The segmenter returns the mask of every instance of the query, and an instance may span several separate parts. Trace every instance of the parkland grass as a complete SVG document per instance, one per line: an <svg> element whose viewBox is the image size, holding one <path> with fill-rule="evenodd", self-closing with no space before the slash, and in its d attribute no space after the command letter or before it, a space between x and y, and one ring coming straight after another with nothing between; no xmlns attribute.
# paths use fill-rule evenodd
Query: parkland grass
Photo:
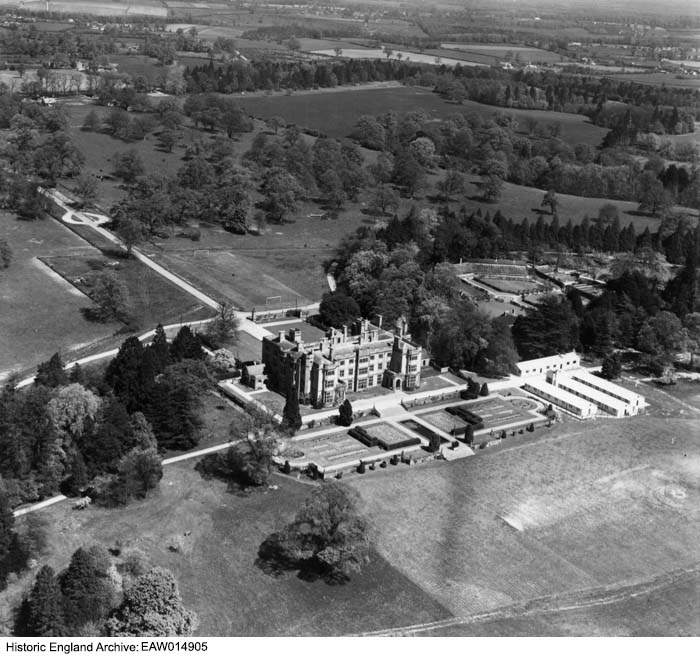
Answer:
<svg viewBox="0 0 700 656"><path fill-rule="evenodd" d="M697 440L700 421L693 419L672 427L662 418L646 416L622 421L601 421L593 424L569 423L554 429L537 429L534 440L522 446L452 463L389 470L384 476L349 480L365 499L369 514L381 529L377 547L383 556L456 615L469 615L547 595L570 593L612 584L631 585L674 570L694 567L697 562L697 533L700 526L700 445ZM663 628L650 626L650 632Z"/></svg>
<svg viewBox="0 0 700 656"><path fill-rule="evenodd" d="M58 350L66 359L72 350L96 342L110 335L119 328L119 324L98 324L89 322L83 317L81 310L92 305L88 297L57 275L37 258L53 256L58 253L68 257L88 257L100 254L72 232L54 220L48 219L29 222L17 220L11 213L1 212L0 217L0 239L7 239L15 256L9 268L0 272L0 374L16 369L23 369L45 360Z"/></svg>
<svg viewBox="0 0 700 656"><path fill-rule="evenodd" d="M279 489L259 490L249 495L231 493L224 482L203 479L194 469L194 460L166 467L158 492L154 497L122 509L73 511L68 503L53 507L46 513L50 520L49 552L43 560L57 569L64 569L76 547L97 542L111 547L118 539L126 550L137 549L143 552L152 564L170 568L178 579L184 603L199 615L198 636L334 635L360 632L398 624L427 622L448 617L450 613L376 553L368 568L344 585L329 585L321 581L304 581L292 573L277 579L255 566L258 548L266 536L288 523L313 486L276 475L272 481ZM28 575L0 596L5 602L31 581L32 575ZM6 604L0 611L0 617L8 611ZM181 544L175 552L169 546Z"/></svg>

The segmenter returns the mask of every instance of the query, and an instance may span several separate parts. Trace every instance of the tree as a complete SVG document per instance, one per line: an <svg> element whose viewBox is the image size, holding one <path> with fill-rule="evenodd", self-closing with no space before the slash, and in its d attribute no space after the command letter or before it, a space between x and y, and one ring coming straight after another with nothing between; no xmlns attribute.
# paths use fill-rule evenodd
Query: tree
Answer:
<svg viewBox="0 0 700 656"><path fill-rule="evenodd" d="M132 149L124 152L115 154L114 159L114 174L128 184L135 182L137 178L145 173L145 167L141 158L136 150Z"/></svg>
<svg viewBox="0 0 700 656"><path fill-rule="evenodd" d="M26 562L26 554L23 554L19 538L15 530L15 518L9 503L9 500L4 490L0 488L0 589L4 588L9 574L21 570L24 566Z"/></svg>
<svg viewBox="0 0 700 656"><path fill-rule="evenodd" d="M368 208L372 213L384 215L387 210L397 210L399 206L399 196L395 190L389 185L384 183L380 183L373 192L369 200Z"/></svg>
<svg viewBox="0 0 700 656"><path fill-rule="evenodd" d="M115 591L108 578L108 570L110 562L107 552L102 547L93 547L86 549L81 547L75 551L67 569L60 575L59 579L64 601L64 615L67 626L74 636L80 627L89 622L101 623L111 610L115 599Z"/></svg>
<svg viewBox="0 0 700 656"><path fill-rule="evenodd" d="M142 223L132 216L119 216L115 223L115 231L126 247L128 256L131 256L133 247L141 243L146 237L146 228Z"/></svg>
<svg viewBox="0 0 700 656"><path fill-rule="evenodd" d="M14 634L18 636L29 637L60 637L67 635L62 608L63 600L61 590L55 577L53 569L49 566L44 566L39 570L32 588L28 596L22 604Z"/></svg>
<svg viewBox="0 0 700 656"><path fill-rule="evenodd" d="M298 395L293 386L290 386L287 393L285 405L283 411L283 416L282 425L288 430L293 433L300 429L302 425L302 420L300 412Z"/></svg>
<svg viewBox="0 0 700 656"><path fill-rule="evenodd" d="M249 435L239 443L231 447L223 454L217 454L212 463L207 463L208 467L213 467L218 474L230 480L245 486L262 486L268 484L275 466L273 458L278 448L276 436L271 433Z"/></svg>
<svg viewBox="0 0 700 656"><path fill-rule="evenodd" d="M500 176L493 174L487 174L482 180L481 186L483 197L487 202L496 202L501 196L503 188L503 180Z"/></svg>
<svg viewBox="0 0 700 656"><path fill-rule="evenodd" d="M112 388L117 398L122 402L128 412L135 412L142 408L149 391L154 382L157 364L156 358L147 358L143 346L137 337L129 337L122 344L116 356L110 362L105 372L104 382Z"/></svg>
<svg viewBox="0 0 700 656"><path fill-rule="evenodd" d="M55 353L48 361L38 365L37 372L34 383L39 386L41 385L52 388L64 385L68 382L68 375L65 370L63 362L59 353Z"/></svg>
<svg viewBox="0 0 700 656"><path fill-rule="evenodd" d="M319 306L319 316L321 320L325 325L337 328L350 325L362 315L358 304L352 297L339 290L335 291L325 293Z"/></svg>
<svg viewBox="0 0 700 656"><path fill-rule="evenodd" d="M685 350L687 334L679 318L671 312L663 311L647 319L642 325L637 335L637 348L642 351L658 359L665 364L670 364L676 354Z"/></svg>
<svg viewBox="0 0 700 656"><path fill-rule="evenodd" d="M13 257L13 253L11 248L8 242L4 239L0 239L0 269L5 269L9 268Z"/></svg>
<svg viewBox="0 0 700 656"><path fill-rule="evenodd" d="M639 210L648 212L655 216L669 208L671 204L670 199L661 181L650 171L645 171L640 182Z"/></svg>
<svg viewBox="0 0 700 656"><path fill-rule="evenodd" d="M428 451L432 453L436 453L440 450L441 444L441 437L435 433L430 434L429 442Z"/></svg>
<svg viewBox="0 0 700 656"><path fill-rule="evenodd" d="M216 316L211 323L207 326L206 335L216 348L223 346L226 343L234 344L238 342L239 322L235 310L230 301L222 298L219 302Z"/></svg>
<svg viewBox="0 0 700 656"><path fill-rule="evenodd" d="M290 524L280 532L272 535L262 544L259 553L262 561L267 561L285 569L297 569L318 574L332 580L347 580L349 573L360 571L369 560L370 538L370 528L368 522L359 514L358 507L359 497L356 492L335 483L324 483L311 494Z"/></svg>
<svg viewBox="0 0 700 656"><path fill-rule="evenodd" d="M474 441L474 428L472 424L467 424L465 428L465 432L464 437L465 441L468 445L472 445Z"/></svg>
<svg viewBox="0 0 700 656"><path fill-rule="evenodd" d="M534 309L528 310L525 315L518 316L513 325L513 337L518 351L521 356L528 359L542 357L570 351L576 348L579 342L578 320L568 300L550 295L541 300Z"/></svg>
<svg viewBox="0 0 700 656"><path fill-rule="evenodd" d="M170 355L173 362L178 362L184 359L203 360L204 356L204 352L199 341L192 332L189 326L185 325L180 329L175 337L172 341L170 347Z"/></svg>
<svg viewBox="0 0 700 656"><path fill-rule="evenodd" d="M178 132L174 130L168 129L163 129L158 136L158 146L166 152L171 153L174 147L178 140L179 136Z"/></svg>
<svg viewBox="0 0 700 656"><path fill-rule="evenodd" d="M438 182L437 187L440 192L442 197L446 200L459 195L464 194L466 187L465 179L463 175L457 171L450 169L442 180Z"/></svg>
<svg viewBox="0 0 700 656"><path fill-rule="evenodd" d="M64 449L68 448L76 440L81 437L87 426L94 420L101 405L101 399L91 391L86 389L79 383L73 383L57 389L57 392L47 405L47 413L59 435L64 437Z"/></svg>
<svg viewBox="0 0 700 656"><path fill-rule="evenodd" d="M351 404L349 400L345 399L339 408L339 414L337 422L339 425L347 427L351 426L353 419L353 409Z"/></svg>
<svg viewBox="0 0 700 656"><path fill-rule="evenodd" d="M157 637L191 636L197 625L197 619L195 614L184 607L175 578L171 571L158 567L139 577L133 585L125 591L123 602L111 615L106 625L108 634L115 637L138 637L142 636Z"/></svg>
<svg viewBox="0 0 700 656"><path fill-rule="evenodd" d="M484 397L489 395L489 391L488 386L486 382L484 382L481 386L479 394L480 396Z"/></svg>
<svg viewBox="0 0 700 656"><path fill-rule="evenodd" d="M556 212L558 204L558 199L554 190L550 189L545 194L542 200L541 206L543 207L547 206L550 210L550 214L554 215Z"/></svg>
<svg viewBox="0 0 700 656"><path fill-rule="evenodd" d="M143 411L152 426L160 447L167 449L187 449L197 445L203 423L200 413L203 395L208 389L211 382L207 368L201 360L186 359L166 368L149 391Z"/></svg>
<svg viewBox="0 0 700 656"><path fill-rule="evenodd" d="M101 121L95 109L92 109L86 116L83 124L81 129L84 131L95 132L99 131L101 125Z"/></svg>
<svg viewBox="0 0 700 656"><path fill-rule="evenodd" d="M94 175L82 174L77 179L73 191L82 198L84 203L89 203L95 200L96 196L97 196L98 186L97 180Z"/></svg>
<svg viewBox="0 0 700 656"><path fill-rule="evenodd" d="M601 368L601 377L608 380L613 380L619 378L622 370L620 354L615 353L611 353L604 358Z"/></svg>
<svg viewBox="0 0 700 656"><path fill-rule="evenodd" d="M111 505L125 505L133 499L142 499L146 497L149 491L157 487L163 475L162 462L156 448L135 448L122 457L117 468L117 473L106 491L106 502Z"/></svg>
<svg viewBox="0 0 700 656"><path fill-rule="evenodd" d="M96 303L96 308L91 308L90 315L100 322L121 321L128 322L131 308L131 301L129 292L125 282L114 271L103 271L98 274L92 287L91 299Z"/></svg>
<svg viewBox="0 0 700 656"><path fill-rule="evenodd" d="M295 177L282 169L276 167L269 170L263 182L261 190L265 198L263 204L267 214L268 220L277 223L283 222L287 215L294 213L297 209L297 200L303 196L304 191Z"/></svg>
<svg viewBox="0 0 700 656"><path fill-rule="evenodd" d="M169 346L166 334L162 324L158 324L155 330L153 339L149 348L153 352L154 358L154 362L156 366L156 373L160 373L168 366L172 363Z"/></svg>

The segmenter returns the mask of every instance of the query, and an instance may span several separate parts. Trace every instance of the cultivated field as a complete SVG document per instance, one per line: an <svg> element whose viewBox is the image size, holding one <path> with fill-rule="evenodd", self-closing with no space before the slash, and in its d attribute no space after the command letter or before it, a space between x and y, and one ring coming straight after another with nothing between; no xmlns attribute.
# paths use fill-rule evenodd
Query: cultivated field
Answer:
<svg viewBox="0 0 700 656"><path fill-rule="evenodd" d="M410 470L392 470L385 475L350 482L362 495L372 518L380 528L379 551L422 588L457 615L467 615L544 596L587 590L601 586L636 584L673 570L696 567L697 561L697 537L700 526L700 444L697 440L700 420L688 420L670 427L663 419L647 416L617 422L569 423L554 431L537 431L534 443L447 464L437 463ZM586 625L581 633L607 632L605 626ZM662 625L648 625L648 635L665 631Z"/></svg>
<svg viewBox="0 0 700 656"><path fill-rule="evenodd" d="M18 221L9 213L3 211L0 215L0 239L7 239L15 256L9 269L0 271L0 378L10 370L27 368L47 359L59 349L66 358L72 349L87 345L109 336L118 328L119 324L97 324L86 321L80 310L92 305L90 300L36 258L43 256L51 256L58 253L84 257L99 256L98 252L69 230L54 220L48 219L31 222Z"/></svg>

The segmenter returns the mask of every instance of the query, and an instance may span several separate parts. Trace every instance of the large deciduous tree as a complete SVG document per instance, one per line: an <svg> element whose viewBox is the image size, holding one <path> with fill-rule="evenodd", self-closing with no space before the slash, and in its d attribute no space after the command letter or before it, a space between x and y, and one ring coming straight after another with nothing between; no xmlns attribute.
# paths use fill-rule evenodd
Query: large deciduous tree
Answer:
<svg viewBox="0 0 700 656"><path fill-rule="evenodd" d="M293 521L281 531L270 536L261 546L259 554L262 561L284 568L305 570L330 579L343 580L348 578L350 573L360 571L369 560L370 548L370 525L358 511L359 497L355 492L336 483L323 483L305 502Z"/></svg>
<svg viewBox="0 0 700 656"><path fill-rule="evenodd" d="M319 315L321 320L325 325L339 328L345 325L349 326L351 324L361 316L360 308L356 301L350 296L339 290L337 290L323 295L319 308Z"/></svg>
<svg viewBox="0 0 700 656"><path fill-rule="evenodd" d="M195 613L185 608L181 599L177 582L169 570L162 568L154 568L138 578L134 584L125 592L123 602L112 614L107 623L108 635L118 637L138 637L142 636L157 637L191 636L197 625L197 619Z"/></svg>

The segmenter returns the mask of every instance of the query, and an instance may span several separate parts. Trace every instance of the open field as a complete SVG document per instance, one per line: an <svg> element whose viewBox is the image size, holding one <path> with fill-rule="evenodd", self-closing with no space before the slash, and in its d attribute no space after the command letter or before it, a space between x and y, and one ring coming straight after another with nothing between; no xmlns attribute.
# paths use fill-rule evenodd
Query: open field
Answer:
<svg viewBox="0 0 700 656"><path fill-rule="evenodd" d="M658 85L662 85L668 87L675 87L695 89L700 89L700 79L696 77L690 78L678 78L674 75L669 73L658 73L625 73L615 74L613 79L620 79L641 84Z"/></svg>
<svg viewBox="0 0 700 656"><path fill-rule="evenodd" d="M700 594L700 572L696 570L681 570L657 577L650 582L608 592L604 589L583 599L579 598L568 599L560 597L545 599L526 610L519 607L497 613L492 619L461 623L422 632L426 636L578 636L597 634L634 637L655 636L682 637L700 635L700 622L697 612L697 601ZM565 606L566 610L558 610L558 606ZM555 610L546 610L552 606Z"/></svg>
<svg viewBox="0 0 700 656"><path fill-rule="evenodd" d="M510 109L482 104L474 101L466 101L462 104L449 103L428 89L413 87L400 87L385 89L351 87L346 89L340 88L331 93L308 94L236 98L240 105L253 115L263 118L278 115L302 127L316 130L333 137L343 137L351 133L358 119L365 114L378 115L391 110L399 112L422 110L431 118L442 119L458 114L476 113L491 118L496 112L504 112L513 115L521 121L520 130L526 130L525 119L532 118L545 124L558 124L561 128L561 138L571 144L583 143L600 144L607 130L594 125L583 115L533 110Z"/></svg>
<svg viewBox="0 0 700 656"><path fill-rule="evenodd" d="M690 420L672 426L652 415L620 421L563 424L555 431L538 429L529 444L447 464L430 464L416 469L387 471L382 477L350 482L364 497L371 516L380 528L379 552L455 614L467 615L548 595L575 592L603 586L636 584L673 570L697 566L697 535L700 528L700 444L697 439L700 421ZM662 625L648 625L648 636L664 631ZM605 632L605 627L585 626L584 633ZM440 558L436 558L432 546L440 543Z"/></svg>
<svg viewBox="0 0 700 656"><path fill-rule="evenodd" d="M183 321L194 321L212 316L212 310L204 306L191 296L137 260L120 260L117 267L106 266L108 262L113 261L100 254L91 253L89 256L63 255L42 258L54 271L86 293L90 292L93 279L100 271L112 270L125 283L129 291L133 316L140 330L153 328L159 323L165 324Z"/></svg>
<svg viewBox="0 0 700 656"><path fill-rule="evenodd" d="M162 3L152 0L141 0L135 4L110 0L50 0L50 12L73 14L89 14L99 16L145 15L163 17L167 16L167 10ZM0 6L19 6L26 11L47 11L47 3L41 0L6 1L2 0Z"/></svg>
<svg viewBox="0 0 700 656"><path fill-rule="evenodd" d="M480 199L479 176L467 176L467 199L464 204L469 209L481 208L482 212L489 211L492 215L498 208L504 216L518 220L525 218L533 222L541 211L541 201L545 192L536 188L504 183L501 197L497 203L489 203ZM638 234L648 227L653 232L659 229L661 218L638 214L638 202L625 201L557 194L558 204L557 211L561 223L565 223L570 219L574 225L581 223L585 216L592 217L597 216L599 210L605 203L612 203L618 208L621 224L626 227L632 221ZM697 212L676 206L675 210L686 214L692 222L697 221ZM544 218L548 223L551 219L551 215L544 214Z"/></svg>
<svg viewBox="0 0 700 656"><path fill-rule="evenodd" d="M257 258L249 258L236 252L220 251L189 251L169 252L156 256L158 261L200 289L216 298L226 298L242 309L249 310L253 308L264 309L272 297L281 297L280 301L283 306L303 306L318 300L328 289L326 279L321 268L321 260L302 252L292 252L282 259L279 251L274 254L276 261L262 261Z"/></svg>
<svg viewBox="0 0 700 656"><path fill-rule="evenodd" d="M424 64L441 65L452 67L459 64L463 66L477 66L486 65L479 62L472 61L468 59L461 59L436 55L403 50L393 50L391 56L387 58L385 51L380 48L344 48L340 57L354 59L372 59L379 60L390 59L400 61L407 61ZM336 58L337 56L334 49L313 50L313 54L328 56Z"/></svg>
<svg viewBox="0 0 700 656"><path fill-rule="evenodd" d="M440 47L444 50L457 50L465 53L486 56L491 59L491 63L495 63L506 58L510 54L515 60L516 56L521 62L542 63L550 64L560 62L562 58L559 54L548 51L543 49L512 45L501 45L474 44L462 43L442 43Z"/></svg>
<svg viewBox="0 0 700 656"><path fill-rule="evenodd" d="M85 257L99 256L99 253L76 235L56 221L48 219L31 222L19 221L11 214L3 211L0 215L0 239L7 239L14 254L14 259L9 269L0 272L0 375L12 369L21 369L40 363L59 350L67 358L71 349L87 345L109 336L119 328L119 324L97 324L86 321L81 312L82 308L91 307L91 301L40 261L38 257L58 254Z"/></svg>
<svg viewBox="0 0 700 656"><path fill-rule="evenodd" d="M65 567L72 552L79 546L98 542L110 547L119 539L126 549L141 549L152 564L170 568L178 579L184 603L197 612L200 621L197 636L335 635L382 628L386 626L430 621L447 617L449 613L380 556L375 555L367 569L344 585L329 585L320 580L305 581L292 574L276 579L255 566L259 546L266 537L289 521L313 487L284 477L274 477L278 490L258 490L247 496L229 492L225 483L216 480L204 481L194 469L195 460L167 467L158 492L152 498L121 509L104 510L93 507L83 512L75 512L67 502L40 512L50 519L49 552L43 561L58 569ZM0 596L0 616L7 616L7 601L29 582L30 574ZM167 548L178 539L184 547L176 554Z"/></svg>

